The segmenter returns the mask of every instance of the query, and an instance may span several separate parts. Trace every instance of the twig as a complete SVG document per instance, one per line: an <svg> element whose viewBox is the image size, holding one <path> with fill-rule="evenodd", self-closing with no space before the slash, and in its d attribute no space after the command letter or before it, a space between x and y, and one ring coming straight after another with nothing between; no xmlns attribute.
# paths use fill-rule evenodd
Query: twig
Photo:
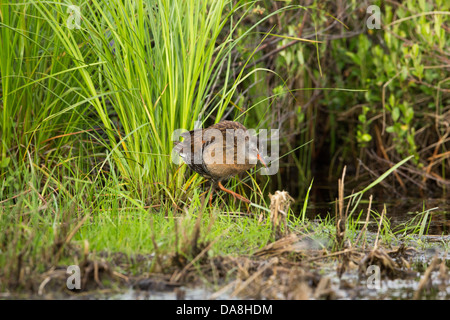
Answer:
<svg viewBox="0 0 450 320"><path fill-rule="evenodd" d="M171 277L170 282L171 283L176 283L180 280L193 264L199 260L203 255L209 251L212 246L220 237L219 237L215 239L205 248L191 261L177 274L175 274Z"/></svg>
<svg viewBox="0 0 450 320"><path fill-rule="evenodd" d="M278 258L276 258L276 257L271 259L268 263L254 273L246 280L245 280L243 284L236 289L235 290L230 296L231 299L237 295L259 276L267 269L278 263Z"/></svg>
<svg viewBox="0 0 450 320"><path fill-rule="evenodd" d="M415 292L413 298L413 300L418 300L421 298L423 289L430 280L430 277L431 273L437 264L438 259L437 256L435 256L432 261L430 265L426 270L423 277L420 281L418 287L418 288Z"/></svg>
<svg viewBox="0 0 450 320"><path fill-rule="evenodd" d="M16 198L26 194L30 192L32 190L30 189L27 190L22 192L10 198L0 201L0 204Z"/></svg>
<svg viewBox="0 0 450 320"><path fill-rule="evenodd" d="M214 293L209 297L209 300L214 300L216 299L224 293L230 288L234 286L238 283L239 280L238 279L229 283Z"/></svg>
<svg viewBox="0 0 450 320"><path fill-rule="evenodd" d="M374 246L375 247L371 250L374 251L377 249L378 245L379 236L383 222L383 219L386 212L386 205L385 205L382 212L380 220L380 224L378 230Z"/></svg>
<svg viewBox="0 0 450 320"><path fill-rule="evenodd" d="M44 292L44 289L46 285L51 279L50 277L46 277L43 281L39 286L38 293L39 296L42 296Z"/></svg>
<svg viewBox="0 0 450 320"><path fill-rule="evenodd" d="M303 261L304 264L315 261L327 258L337 256L351 252L358 251L355 249L345 249L345 250L337 252L332 253L327 255L322 256L313 258Z"/></svg>

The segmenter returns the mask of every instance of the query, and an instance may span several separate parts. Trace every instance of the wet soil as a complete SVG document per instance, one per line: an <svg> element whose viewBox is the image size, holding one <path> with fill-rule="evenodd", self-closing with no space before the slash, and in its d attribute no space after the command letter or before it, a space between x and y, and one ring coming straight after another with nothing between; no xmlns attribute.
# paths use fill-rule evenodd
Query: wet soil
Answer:
<svg viewBox="0 0 450 320"><path fill-rule="evenodd" d="M206 258L175 282L172 276L180 271L144 273L133 274L119 273L111 270L123 270L124 254L112 254L105 260L99 260L104 266L97 271L97 275L90 274L84 290L69 290L65 287L67 276L63 267L43 276L38 291L31 294L14 294L2 293L2 299L108 299L169 300L216 299L220 300L241 299L375 299L427 299L450 300L450 256L448 252L449 236L425 236L420 239L413 239L409 247L401 243L390 248L347 248L333 252L322 247L324 240L295 235L288 235L256 252L253 256L231 256ZM147 263L152 261L152 256L138 256L137 260ZM375 271L368 270L370 266L378 267L379 279L375 275ZM370 233L368 238L375 238L375 234ZM424 248L419 250L414 247ZM49 279L45 285L45 279Z"/></svg>
<svg viewBox="0 0 450 320"><path fill-rule="evenodd" d="M424 210L430 210L428 233L422 236L413 235L386 243L376 245L377 223L369 224L363 245L344 239L338 248L325 236L290 234L278 235L277 239L251 256L202 256L193 264L177 260L172 256L163 257L163 265L159 268L154 255L127 255L123 253L99 253L82 262L82 290L67 290L67 266L60 266L41 274L29 291L22 293L0 292L0 299L170 299L312 299L429 299L450 300L450 236L449 201L429 200L423 202L401 200L386 203L387 213L385 219L389 220L393 229L403 224ZM309 219L313 220L327 212L334 212L329 203L313 206ZM378 211L385 205L373 203L373 208Z"/></svg>

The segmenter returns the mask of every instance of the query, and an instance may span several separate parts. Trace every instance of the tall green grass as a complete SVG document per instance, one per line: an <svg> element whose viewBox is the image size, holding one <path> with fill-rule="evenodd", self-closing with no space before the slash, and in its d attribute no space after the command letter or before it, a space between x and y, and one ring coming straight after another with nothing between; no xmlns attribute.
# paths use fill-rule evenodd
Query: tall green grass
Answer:
<svg viewBox="0 0 450 320"><path fill-rule="evenodd" d="M0 53L3 95L2 118L2 168L5 176L10 160L15 158L19 165L24 161L27 153L34 155L33 164L49 166L50 159L57 165L71 157L72 142L89 136L103 146L104 157L112 167L111 171L119 176L124 189L143 199L159 202L161 198L175 200L183 181L184 167L177 171L171 160L172 134L176 129L193 129L196 121L203 123L213 115L212 121L218 122L228 108L238 85L247 76L242 72L231 78L231 51L255 26L236 36L235 29L255 3L232 2L227 0L207 1L149 0L145 1L117 0L82 2L75 12L70 1L51 2L34 0L26 2L1 2L1 25L2 44ZM102 171L104 164L98 162L96 170L86 169L90 173ZM233 15L238 10L245 13L237 18ZM79 9L80 19L75 16ZM97 165L88 161L90 166Z"/></svg>
<svg viewBox="0 0 450 320"><path fill-rule="evenodd" d="M13 136L13 123L22 123L24 133L16 143L26 145L31 144L29 136L35 135L38 141L67 131L58 132L58 124L70 123L63 128L73 127L90 112L98 119L108 138L108 147L114 163L125 182L133 188L154 182L169 182L171 135L174 130L180 128L192 129L194 121L199 120L204 112L205 101L217 73L217 66L224 61L224 55L231 39L231 35L218 45L217 38L230 17L224 14L224 7L232 5L227 1L202 2L192 1L92 1L80 5L81 21L79 28L69 28L70 10L70 1L52 2L33 1L25 3L2 4L2 80L3 94L2 157L14 145ZM33 91L36 87L41 90L38 95ZM85 126L98 123L86 121ZM116 116L117 122L113 121L111 114ZM40 134L46 130L48 135Z"/></svg>
<svg viewBox="0 0 450 320"><path fill-rule="evenodd" d="M28 282L20 275L25 265L29 268L28 276L59 264L61 260L79 259L72 247L81 248L87 243L91 250L137 252L171 251L177 234L174 225L175 208L182 206L183 167L179 168L171 163L172 133L177 128L193 129L196 121L218 122L230 106L237 87L247 75L243 72L232 76L231 51L255 26L237 36L234 30L254 4L228 1L133 1L129 0L91 1L80 3L79 28L73 26L74 13L71 1L41 1L13 2L0 0L1 145L0 178L0 264L4 278L13 281L0 284L3 289ZM244 219L237 223L225 215L205 239L222 234L232 223L242 237L251 234L245 241L254 248L264 244L261 226ZM188 200L186 229L193 229L200 212L199 190L195 190ZM228 239L225 251L236 247L235 237ZM235 16L238 9L245 15ZM226 209L235 210L233 203Z"/></svg>
<svg viewBox="0 0 450 320"><path fill-rule="evenodd" d="M1 165L2 177L13 165L13 159L24 163L27 153L31 155L34 163L44 162L54 155L56 150L65 157L69 152L61 147L69 141L69 136L65 136L49 141L48 139L75 131L83 114L87 111L88 106L79 104L84 99L80 92L80 86L73 84L78 82L74 69L73 58L65 51L62 43L48 27L47 23L39 13L35 4L29 2L21 4L4 1L0 1L0 29L1 43L0 47L1 103L0 107L1 117ZM74 112L65 113L61 111L72 106L78 106ZM46 121L50 115L53 121ZM83 65L78 68L87 67Z"/></svg>

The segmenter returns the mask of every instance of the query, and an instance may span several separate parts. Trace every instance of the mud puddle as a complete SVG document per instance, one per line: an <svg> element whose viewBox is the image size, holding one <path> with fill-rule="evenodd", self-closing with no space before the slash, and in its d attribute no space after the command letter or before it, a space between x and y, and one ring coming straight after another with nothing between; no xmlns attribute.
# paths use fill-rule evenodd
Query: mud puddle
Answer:
<svg viewBox="0 0 450 320"><path fill-rule="evenodd" d="M346 249L340 252L323 252L313 243L318 240L306 239L311 251L305 245L305 239L301 237L296 238L291 235L270 244L251 257L215 257L206 261L202 267L201 281L195 271L177 285L171 284L157 276L151 276L145 279L136 279L132 285L115 292L95 292L78 295L71 295L71 299L157 300L185 300L276 299L303 299L312 300L321 299L344 300L353 299L362 300L369 299L405 300L418 299L450 300L450 255L448 251L449 236L443 236L439 239L435 236L426 236L415 239L423 249L419 250L413 247L403 245L367 250Z"/></svg>

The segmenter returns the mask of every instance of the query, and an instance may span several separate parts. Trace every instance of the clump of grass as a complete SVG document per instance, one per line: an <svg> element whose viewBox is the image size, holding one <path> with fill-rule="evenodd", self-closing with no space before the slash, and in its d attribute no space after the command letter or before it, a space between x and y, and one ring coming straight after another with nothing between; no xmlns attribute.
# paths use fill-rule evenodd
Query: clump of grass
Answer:
<svg viewBox="0 0 450 320"><path fill-rule="evenodd" d="M397 227L396 233L401 234L404 236L409 235L416 235L420 238L427 234L431 223L433 211L439 208L425 209L425 202L423 205L423 211L414 213L414 216L408 221L404 223Z"/></svg>
<svg viewBox="0 0 450 320"><path fill-rule="evenodd" d="M182 195L183 168L177 172L170 159L172 131L179 128L193 129L196 120L205 121L212 113L216 114L214 121L219 121L232 98L238 84L246 74L242 72L229 83L231 51L254 27L236 38L235 30L242 18L236 19L234 12L241 7L247 12L254 5L222 1L207 2L187 1L114 1L103 2L94 0L82 4L78 9L82 19L76 28L69 28L67 23L72 17L70 2L51 3L36 1L21 3L0 3L1 27L0 65L2 93L1 117L2 127L0 174L2 178L1 200L3 240L1 264L7 276L17 275L15 284L24 284L23 270L41 271L64 262L79 263L78 252L71 247L83 248L86 240L91 250L98 252L104 250L120 252L164 253L171 252L177 239L174 221L182 207L177 205ZM187 216L198 216L199 194L194 191L187 196L193 200L187 210ZM194 228L196 236L191 249L208 238L198 234L197 219L186 219L186 228ZM251 246L259 247L264 240L252 225ZM215 235L232 222L233 217L221 220L211 232ZM220 249L226 251L237 247L230 238ZM237 233L250 227L245 223L235 223ZM224 73L226 80L220 90L216 84ZM198 250L184 252L192 259Z"/></svg>
<svg viewBox="0 0 450 320"><path fill-rule="evenodd" d="M91 129L99 124L107 137L106 143L116 168L130 189L139 190L144 186L150 186L150 192L156 193L155 182L170 183L168 174L172 169L170 157L172 132L179 128L192 129L196 120L203 121L213 109L217 114L218 121L235 89L224 86L219 94L211 91L221 72L230 73L230 66L225 64L233 47L240 40L232 38L236 23L232 17L236 8L227 0L210 2L182 1L142 1L138 3L131 1L91 1L84 3L78 8L82 18L76 28L69 28L69 21L74 18L71 2L45 3L36 0L25 3L1 3L1 31L2 38L0 68L2 79L2 144L1 149L3 174L13 158L24 162L26 152L30 152L38 165L42 153L51 149L45 160L64 154L64 148L80 127ZM229 33L224 36L222 30L229 26ZM215 107L204 103L208 101L215 101Z"/></svg>

